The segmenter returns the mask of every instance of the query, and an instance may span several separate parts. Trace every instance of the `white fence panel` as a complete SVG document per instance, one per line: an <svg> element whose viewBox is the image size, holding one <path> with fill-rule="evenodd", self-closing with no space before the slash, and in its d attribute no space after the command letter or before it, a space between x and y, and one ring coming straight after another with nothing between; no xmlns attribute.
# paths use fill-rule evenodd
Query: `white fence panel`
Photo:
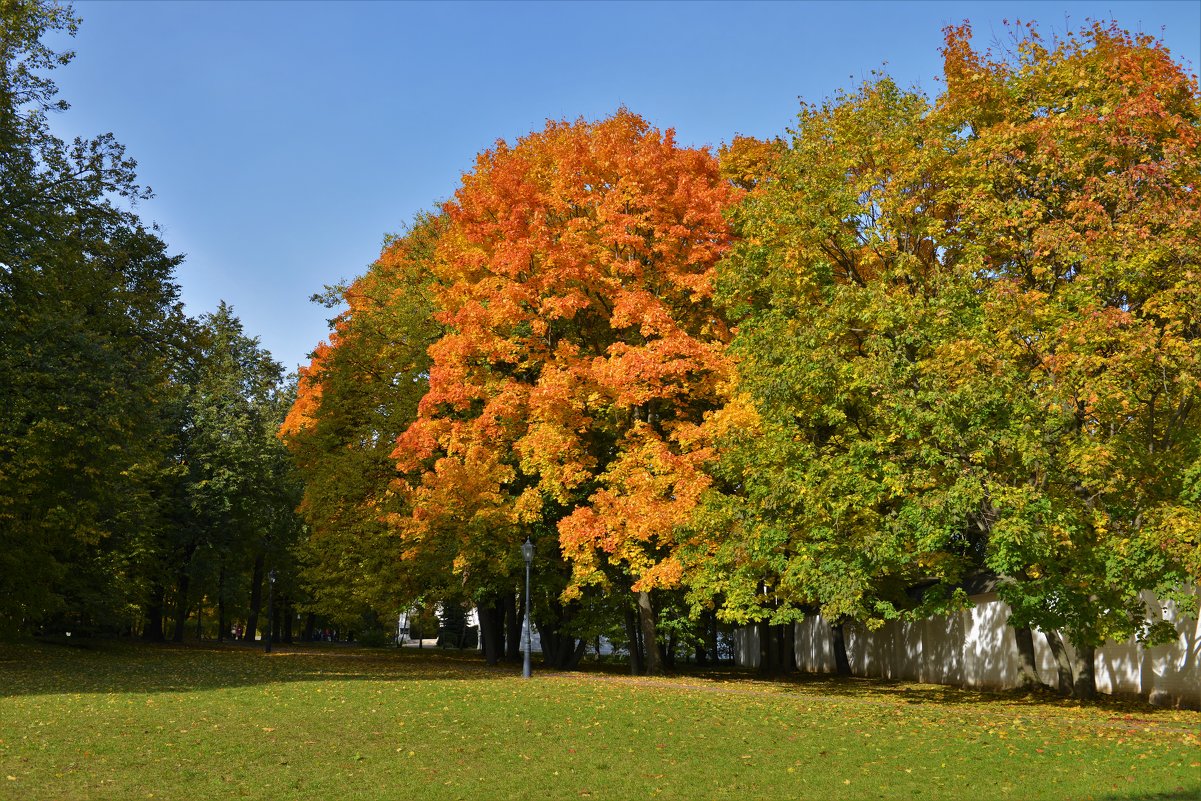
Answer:
<svg viewBox="0 0 1201 801"><path fill-rule="evenodd" d="M873 633L854 625L847 627L847 651L855 675L990 689L1008 689L1019 685L1019 660L1014 632L1007 624L1009 607L991 593L973 597L974 607L954 615L934 617L915 622L891 622ZM1096 652L1095 666L1098 692L1117 695L1140 696L1156 704L1201 708L1201 621L1183 616L1172 602L1157 603L1151 594L1144 595L1150 608L1161 610L1163 619L1175 624L1179 636L1175 642L1146 649L1134 642L1108 643ZM796 660L801 672L834 673L835 665L829 627L819 615L796 624ZM755 626L735 631L736 658L739 665L757 667L759 660L759 637ZM1055 676L1055 665L1044 637L1035 632L1035 653L1042 680L1052 682Z"/></svg>

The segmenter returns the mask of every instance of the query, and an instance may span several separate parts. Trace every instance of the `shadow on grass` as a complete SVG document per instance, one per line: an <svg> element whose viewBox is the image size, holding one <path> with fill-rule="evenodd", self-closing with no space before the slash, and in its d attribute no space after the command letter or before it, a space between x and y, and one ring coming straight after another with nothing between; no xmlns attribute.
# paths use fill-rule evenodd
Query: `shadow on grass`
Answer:
<svg viewBox="0 0 1201 801"><path fill-rule="evenodd" d="M83 648L41 643L0 645L0 697L39 694L76 693L166 693L283 683L363 680L389 682L506 680L520 675L520 664L509 663L488 667L477 652L436 649L390 648L371 649L321 643L276 646L273 654L265 655L259 645L228 643L150 644L130 641L92 640ZM1154 723L1173 712L1141 702L1103 697L1086 704L1046 692L989 692L884 679L801 674L767 678L750 669L683 667L670 677L633 677L620 663L585 663L581 671L565 674L535 665L536 675L621 680L679 690L747 694L780 693L822 699L857 699L869 703L965 706L975 704L1023 708L1087 708L1112 713L1130 724Z"/></svg>
<svg viewBox="0 0 1201 801"><path fill-rule="evenodd" d="M624 675L630 681L669 686L679 680L689 683L687 687L740 694L784 693L833 700L843 698L890 704L971 705L1003 706L1020 711L1024 707L1041 709L1088 709L1120 715L1131 723L1154 722L1156 716L1164 718L1179 710L1153 706L1142 700L1100 695L1092 701L1084 702L1061 696L1047 689L991 691L880 678L842 677L825 674L794 673L774 676L765 676L752 669L738 668L709 669L693 667L682 668L669 677L635 677L610 665L584 667L584 672L614 678ZM1201 718L1196 726L1201 730Z"/></svg>
<svg viewBox="0 0 1201 801"><path fill-rule="evenodd" d="M1196 801L1201 798L1201 782L1190 788L1178 787L1174 791L1154 792L1133 792L1128 794L1114 793L1094 797L1096 801Z"/></svg>
<svg viewBox="0 0 1201 801"><path fill-rule="evenodd" d="M834 677L823 675L802 674L797 676L776 680L783 685L804 692L840 697L869 697L913 704L951 704L960 705L983 704L993 705L1002 704L1011 707L1040 707L1085 708L1122 714L1138 713L1148 715L1164 714L1175 710L1153 706L1142 700L1100 694L1093 700L1081 701L1065 697L1045 688L990 691L942 685L925 684L878 678Z"/></svg>
<svg viewBox="0 0 1201 801"><path fill-rule="evenodd" d="M714 681L729 681L731 676L736 676L755 687L776 687L779 691L852 698L892 699L911 704L1004 704L1008 706L1062 706L1069 710L1078 707L1103 711L1122 712L1140 711L1152 715L1173 711L1160 706L1153 706L1140 699L1119 698L1103 694L1088 702L1063 697L1047 688L1015 689L996 691L940 685L925 685L917 682L869 677L798 673L768 676L746 669L719 671L695 669L682 671L679 675Z"/></svg>
<svg viewBox="0 0 1201 801"><path fill-rule="evenodd" d="M226 643L155 644L124 641L93 640L80 648L42 643L0 644L0 697L64 693L166 693L309 681L466 681L493 680L520 674L520 665L505 664L490 668L473 652L443 651L439 649L371 649L331 644L276 645L271 655L264 654L261 646Z"/></svg>

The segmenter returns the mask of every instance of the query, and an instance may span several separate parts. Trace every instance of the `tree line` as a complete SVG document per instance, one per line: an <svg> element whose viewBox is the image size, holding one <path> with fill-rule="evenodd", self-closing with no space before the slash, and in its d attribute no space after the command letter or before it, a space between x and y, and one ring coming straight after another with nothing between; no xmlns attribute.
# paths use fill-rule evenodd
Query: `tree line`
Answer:
<svg viewBox="0 0 1201 801"><path fill-rule="evenodd" d="M932 98L879 74L819 104L805 104L788 134L767 142L738 136L717 152L685 146L625 108L601 121L560 122L480 154L451 199L392 239L365 275L326 296L345 307L299 380L298 395L281 431L303 476L309 577L319 606L384 611L423 601L477 607L487 660L516 656L522 541L537 545L534 619L549 663L569 667L598 634L628 646L634 671L659 671L686 647L706 656L716 622L760 625L765 666L789 667L791 623L817 612L828 622L840 669L849 671L844 630L964 609L971 580L990 576L1009 607L1028 680L1036 682L1033 636L1039 630L1057 659L1056 688L1083 696L1094 694L1093 651L1109 639L1157 643L1176 637L1143 592L1194 610L1201 569L1201 307L1198 85L1154 38L1099 23L1048 42L1034 26L1014 26L1009 43L980 52L966 24L945 30L943 89Z"/></svg>
<svg viewBox="0 0 1201 801"><path fill-rule="evenodd" d="M65 142L51 132L50 115L66 109L48 72L69 62L72 54L53 50L43 40L51 31L74 35L78 22L69 8L37 0L0 1L0 464L0 633L132 633L151 639L182 639L189 620L201 631L224 638L240 620L244 637L254 637L260 624L264 578L274 568L283 611L298 593L292 548L304 527L295 513L301 487L285 450L273 435L293 397L280 368L225 304L197 319L184 315L174 272L183 258L170 254L157 229L138 218L135 204L151 194L136 182L135 163L111 134ZM291 615L274 623L287 637Z"/></svg>
<svg viewBox="0 0 1201 801"><path fill-rule="evenodd" d="M1047 42L1033 26L1015 27L1007 43L979 52L966 25L946 29L942 90L931 98L882 74L799 112L795 127L774 140L737 137L717 150L688 147L625 108L600 121L563 121L481 153L449 201L408 224L361 277L319 296L337 315L294 387L227 306L193 320L183 313L174 272L182 261L136 213L136 165L111 135L65 142L51 134L49 115L64 107L47 72L71 59L42 43L47 32L76 30L71 10L39 0L0 0L0 627L9 632L101 630L183 639L190 623L224 637L239 620L248 639L266 625L286 639L299 611L346 629L373 630L406 608L476 609L488 662L519 657L524 540L536 545L532 617L548 664L569 668L602 636L628 651L634 672L662 672L680 657L715 658L719 626L759 625L764 670L790 669L794 621L821 613L841 670L850 672L844 631L964 609L969 587L986 577L1009 606L1028 678L1085 697L1095 692L1092 652L1108 640L1166 641L1176 636L1145 593L1195 611L1201 568L1201 327L1199 86L1155 39L1101 23ZM1040 678L1032 662L1036 632L1056 656L1057 676ZM261 614L271 575L278 603L274 621Z"/></svg>

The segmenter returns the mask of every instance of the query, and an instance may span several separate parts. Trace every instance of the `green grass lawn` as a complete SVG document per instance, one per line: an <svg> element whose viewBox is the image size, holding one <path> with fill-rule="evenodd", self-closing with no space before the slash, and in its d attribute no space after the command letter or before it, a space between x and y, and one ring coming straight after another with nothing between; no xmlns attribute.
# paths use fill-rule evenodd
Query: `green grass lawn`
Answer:
<svg viewBox="0 0 1201 801"><path fill-rule="evenodd" d="M476 660L426 651L362 650L331 646L278 650L271 657L245 647L152 647L109 643L86 649L44 645L0 645L0 799L439 799L472 798L593 799L679 798L684 799L1194 799L1201 798L1201 713L1113 703L1093 706L960 691L938 686L810 678L766 683L729 673L650 679L595 672L564 674L539 673L524 681L516 668L487 669Z"/></svg>

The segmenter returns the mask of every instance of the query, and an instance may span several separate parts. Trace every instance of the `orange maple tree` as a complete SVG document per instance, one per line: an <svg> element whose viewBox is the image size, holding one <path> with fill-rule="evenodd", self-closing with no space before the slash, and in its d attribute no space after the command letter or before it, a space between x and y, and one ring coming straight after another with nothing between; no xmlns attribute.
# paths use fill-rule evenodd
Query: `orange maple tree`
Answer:
<svg viewBox="0 0 1201 801"><path fill-rule="evenodd" d="M504 572L527 533L557 530L557 543L544 535L539 549L548 556L565 556L573 569L562 600L575 599L585 587L623 580L639 595L644 631L654 635L649 590L678 586L682 570L674 555L674 533L708 480L699 468L711 455L697 426L718 402L729 370L724 352L730 331L710 304L715 266L730 238L723 211L736 191L719 174L716 160L707 150L680 147L671 130L660 131L625 109L600 122L550 122L543 131L483 153L444 211L449 221L436 256L438 318L447 333L431 347L430 385L415 422L400 436L395 454L414 513L395 523L408 542L425 543L453 531L458 540L456 567L462 574Z"/></svg>

